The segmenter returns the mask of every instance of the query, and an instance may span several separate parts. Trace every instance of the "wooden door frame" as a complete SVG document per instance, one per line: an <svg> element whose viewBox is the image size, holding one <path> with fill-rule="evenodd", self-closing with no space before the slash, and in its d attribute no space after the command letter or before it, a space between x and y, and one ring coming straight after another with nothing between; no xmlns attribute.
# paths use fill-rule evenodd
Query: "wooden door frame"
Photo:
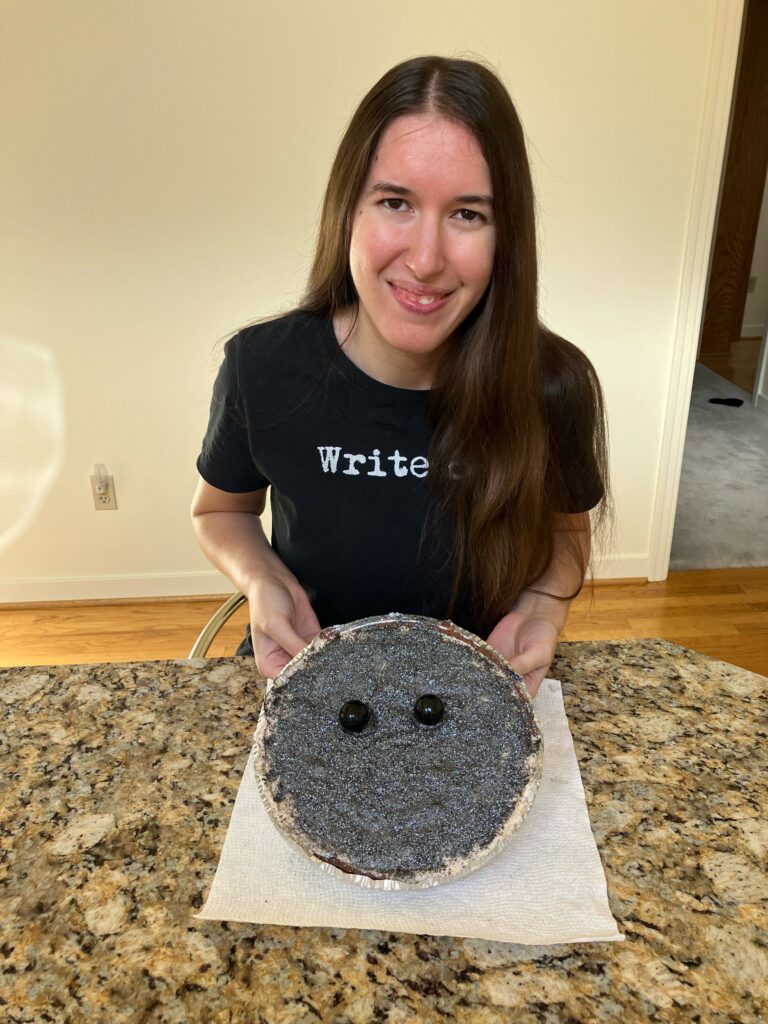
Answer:
<svg viewBox="0 0 768 1024"><path fill-rule="evenodd" d="M766 371L765 369L768 362L768 320L767 318L763 333L760 350L751 399L754 406L768 412L768 402L765 397L761 394L760 389L761 384Z"/></svg>
<svg viewBox="0 0 768 1024"><path fill-rule="evenodd" d="M651 529L649 580L664 580L668 573L693 377L702 325L714 236L743 24L745 0L718 0L716 11L705 104L685 248L661 448Z"/></svg>

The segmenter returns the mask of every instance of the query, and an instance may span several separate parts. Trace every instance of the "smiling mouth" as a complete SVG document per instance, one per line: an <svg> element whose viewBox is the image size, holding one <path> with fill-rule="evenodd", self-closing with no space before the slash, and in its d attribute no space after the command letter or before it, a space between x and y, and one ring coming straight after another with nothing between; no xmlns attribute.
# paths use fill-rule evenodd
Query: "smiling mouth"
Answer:
<svg viewBox="0 0 768 1024"><path fill-rule="evenodd" d="M419 312L429 312L443 305L451 295L452 291L431 291L413 290L393 282L388 282L393 294L400 304L408 309Z"/></svg>

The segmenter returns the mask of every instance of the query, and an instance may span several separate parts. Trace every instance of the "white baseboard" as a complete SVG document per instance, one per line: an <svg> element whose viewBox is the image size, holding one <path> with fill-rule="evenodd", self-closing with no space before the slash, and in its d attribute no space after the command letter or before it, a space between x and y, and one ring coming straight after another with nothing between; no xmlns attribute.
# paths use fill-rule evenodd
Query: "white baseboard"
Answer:
<svg viewBox="0 0 768 1024"><path fill-rule="evenodd" d="M762 411L768 412L768 396L761 393L758 393L756 401L756 407Z"/></svg>
<svg viewBox="0 0 768 1024"><path fill-rule="evenodd" d="M215 595L233 592L232 584L226 577L215 571L198 573L170 573L151 575L142 575L16 579L0 581L0 604L107 599Z"/></svg>
<svg viewBox="0 0 768 1024"><path fill-rule="evenodd" d="M758 338L762 338L765 328L765 324L750 324L744 323L741 328L740 337L741 339L747 338L751 339Z"/></svg>
<svg viewBox="0 0 768 1024"><path fill-rule="evenodd" d="M648 580L650 570L650 555L634 555L610 557L597 559L592 569L595 580L620 579L637 579Z"/></svg>
<svg viewBox="0 0 768 1024"><path fill-rule="evenodd" d="M212 571L200 573L173 573L150 575L21 579L0 581L0 604L85 600L124 599L161 597L218 595L234 592L231 582L219 572ZM649 556L627 556L601 560L594 568L594 579L639 578L648 579Z"/></svg>

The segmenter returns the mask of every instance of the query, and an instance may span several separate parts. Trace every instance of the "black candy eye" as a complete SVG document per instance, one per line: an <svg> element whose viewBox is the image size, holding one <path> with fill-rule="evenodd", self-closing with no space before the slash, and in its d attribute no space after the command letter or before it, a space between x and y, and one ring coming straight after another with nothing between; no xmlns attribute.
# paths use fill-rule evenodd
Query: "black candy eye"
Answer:
<svg viewBox="0 0 768 1024"><path fill-rule="evenodd" d="M367 705L360 701L352 700L345 703L342 708L339 715L339 720L340 724L345 731L358 733L364 729L370 720L370 711Z"/></svg>
<svg viewBox="0 0 768 1024"><path fill-rule="evenodd" d="M417 719L424 724L429 725L436 725L442 720L444 712L444 705L442 701L438 696L428 694L420 697L416 700L414 707L414 714Z"/></svg>

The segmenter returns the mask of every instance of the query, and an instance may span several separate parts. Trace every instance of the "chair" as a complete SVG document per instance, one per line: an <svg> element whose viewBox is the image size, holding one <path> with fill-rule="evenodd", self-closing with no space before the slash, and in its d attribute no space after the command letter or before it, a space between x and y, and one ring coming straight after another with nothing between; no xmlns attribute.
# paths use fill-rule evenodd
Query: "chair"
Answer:
<svg viewBox="0 0 768 1024"><path fill-rule="evenodd" d="M234 613L246 600L245 596L239 592L231 597L219 608L213 614L197 638L188 657L193 658L205 657L214 639L222 627Z"/></svg>

